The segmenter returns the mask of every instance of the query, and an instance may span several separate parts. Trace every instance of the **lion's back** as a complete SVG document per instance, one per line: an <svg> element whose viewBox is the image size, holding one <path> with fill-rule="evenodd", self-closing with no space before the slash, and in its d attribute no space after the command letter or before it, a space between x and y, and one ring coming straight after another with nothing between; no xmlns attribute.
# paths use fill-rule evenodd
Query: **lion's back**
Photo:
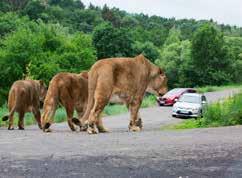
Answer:
<svg viewBox="0 0 242 178"><path fill-rule="evenodd" d="M37 101L39 97L38 95L36 82L33 80L19 80L15 82L14 82L9 92L9 96L8 103L9 107L16 105L16 110L25 110L29 107L38 103L38 101Z"/></svg>

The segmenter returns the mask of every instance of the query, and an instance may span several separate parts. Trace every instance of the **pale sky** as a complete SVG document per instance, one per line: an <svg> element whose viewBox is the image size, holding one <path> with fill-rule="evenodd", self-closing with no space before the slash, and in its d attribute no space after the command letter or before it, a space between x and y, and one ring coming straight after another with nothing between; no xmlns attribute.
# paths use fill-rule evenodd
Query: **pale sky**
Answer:
<svg viewBox="0 0 242 178"><path fill-rule="evenodd" d="M110 7L117 7L128 12L133 13L142 13L150 15L156 15L167 18L174 17L177 19L186 18L193 18L198 20L203 19L212 19L217 22L226 24L235 25L242 27L242 0L81 0L85 5L89 5L90 2L95 5L100 6L106 4Z"/></svg>

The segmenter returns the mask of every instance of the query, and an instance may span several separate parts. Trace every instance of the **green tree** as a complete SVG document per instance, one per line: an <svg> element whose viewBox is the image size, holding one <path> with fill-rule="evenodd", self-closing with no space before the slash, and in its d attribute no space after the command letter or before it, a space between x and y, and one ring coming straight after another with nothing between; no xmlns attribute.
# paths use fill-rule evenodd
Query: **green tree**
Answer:
<svg viewBox="0 0 242 178"><path fill-rule="evenodd" d="M29 23L29 19L26 17L19 17L16 13L8 12L10 13L6 13L0 16L0 38L5 36L7 34L14 31L18 28L25 25L27 23Z"/></svg>
<svg viewBox="0 0 242 178"><path fill-rule="evenodd" d="M154 62L160 57L159 50L153 43L149 42L144 43L138 42L136 42L133 47L134 49L134 56L135 56L142 53L146 57L151 61Z"/></svg>
<svg viewBox="0 0 242 178"><path fill-rule="evenodd" d="M241 72L242 70L242 55L241 57L242 51L242 38L240 37L225 37L225 45L229 52L229 56L232 61L232 81L236 83L240 82L241 84L242 80Z"/></svg>
<svg viewBox="0 0 242 178"><path fill-rule="evenodd" d="M15 81L23 78L27 76L34 79L41 79L48 83L53 76L55 74L61 71L78 72L89 69L96 59L96 53L94 48L92 45L92 41L90 36L80 33L69 35L67 30L60 25L46 24L41 22L37 23L31 23L30 26L21 27L16 31L3 40L0 50L0 75L2 76L0 79L0 83L4 83L7 88Z"/></svg>
<svg viewBox="0 0 242 178"><path fill-rule="evenodd" d="M221 85L226 83L230 81L231 76L229 74L229 69L231 65L231 61L229 60L228 55L227 48L225 48L223 34L216 29L213 25L207 23L202 26L196 31L192 40L192 63L196 70L196 76L194 76L193 81L197 83L197 85Z"/></svg>
<svg viewBox="0 0 242 178"><path fill-rule="evenodd" d="M179 30L174 27L170 29L169 34L166 40L164 45L166 46L172 44L172 43L176 43L180 42L180 38L181 34L180 30Z"/></svg>
<svg viewBox="0 0 242 178"><path fill-rule="evenodd" d="M41 18L41 14L43 13L47 6L43 1L39 0L34 0L36 1L29 1L25 7L22 12L22 14L27 15L31 18L29 19L33 19L35 20L39 18Z"/></svg>
<svg viewBox="0 0 242 178"><path fill-rule="evenodd" d="M133 55L133 49L132 47L133 43L134 43L130 33L127 29L121 28L115 28L109 23L105 23L96 27L93 34L93 43L97 51L97 55L98 59L106 58L110 57L131 56Z"/></svg>

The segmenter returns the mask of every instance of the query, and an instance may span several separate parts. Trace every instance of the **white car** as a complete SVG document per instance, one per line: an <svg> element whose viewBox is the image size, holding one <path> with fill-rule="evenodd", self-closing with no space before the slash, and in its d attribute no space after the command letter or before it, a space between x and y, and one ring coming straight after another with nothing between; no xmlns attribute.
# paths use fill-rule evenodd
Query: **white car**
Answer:
<svg viewBox="0 0 242 178"><path fill-rule="evenodd" d="M172 116L175 117L183 116L186 117L195 117L195 118L204 116L203 115L203 112L207 104L207 101L205 96L201 94L195 93L184 93L179 99L173 106L172 112Z"/></svg>

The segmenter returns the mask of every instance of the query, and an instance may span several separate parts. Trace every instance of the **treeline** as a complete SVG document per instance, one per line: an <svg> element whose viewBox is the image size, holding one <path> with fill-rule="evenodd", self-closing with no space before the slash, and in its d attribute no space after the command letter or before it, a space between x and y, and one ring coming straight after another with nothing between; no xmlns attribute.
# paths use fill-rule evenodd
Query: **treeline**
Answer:
<svg viewBox="0 0 242 178"><path fill-rule="evenodd" d="M0 0L0 104L5 103L8 90L12 83L16 80L25 78L42 79L48 84L53 75L62 71L79 72L83 70L88 70L93 63L97 60L103 58L123 56L135 56L142 53L153 62L165 69L169 79L169 87L190 87L208 85L219 85L242 82L242 77L240 73L242 72L242 28L227 25L219 24L211 20L210 21L189 19L177 20L173 18L169 19L156 16L148 16L144 14L132 14L118 9L105 6L101 8L91 4L87 8L80 0Z"/></svg>

